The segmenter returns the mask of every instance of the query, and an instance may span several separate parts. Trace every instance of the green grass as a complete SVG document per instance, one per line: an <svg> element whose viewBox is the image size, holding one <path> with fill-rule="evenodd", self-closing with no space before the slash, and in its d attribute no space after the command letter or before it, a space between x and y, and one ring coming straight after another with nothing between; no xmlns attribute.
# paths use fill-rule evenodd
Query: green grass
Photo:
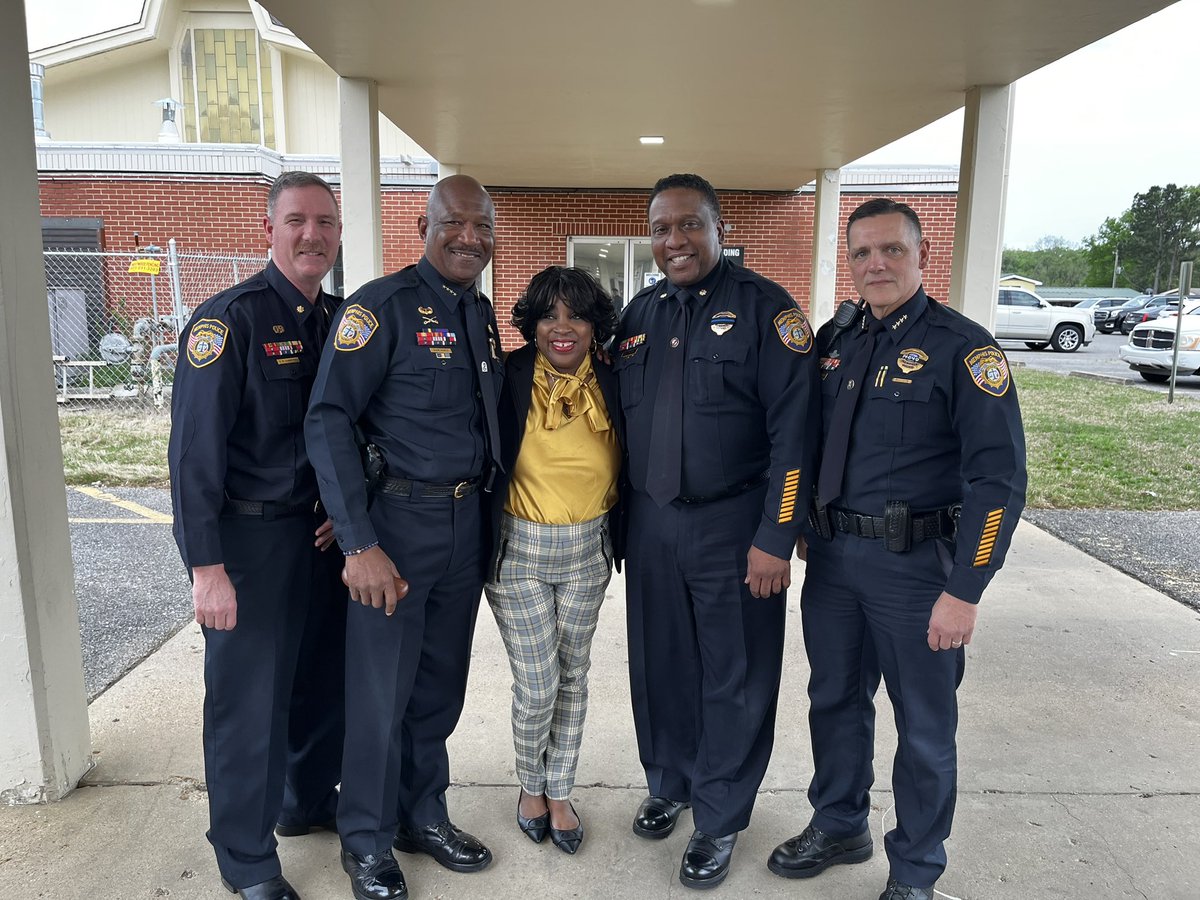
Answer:
<svg viewBox="0 0 1200 900"><path fill-rule="evenodd" d="M170 422L168 414L124 413L109 411L59 409L59 419L63 449L65 478L68 485L102 484L106 486L166 486L169 482L167 466L167 450Z"/></svg>
<svg viewBox="0 0 1200 900"><path fill-rule="evenodd" d="M1200 400L1185 395L1169 407L1164 395L1125 386L1022 368L1014 369L1024 417L1029 461L1028 506L1044 508L1095 508L1133 510L1200 510ZM165 486L168 482L166 459L169 418L166 414L120 414L108 411L62 409L60 415L67 484L99 483L110 486Z"/></svg>
<svg viewBox="0 0 1200 900"><path fill-rule="evenodd" d="M1029 471L1028 506L1042 508L1095 508L1129 510L1200 510L1200 402L1186 395L1167 405L1166 396L1120 385L1017 367L1014 371L1020 397L1026 435Z"/></svg>

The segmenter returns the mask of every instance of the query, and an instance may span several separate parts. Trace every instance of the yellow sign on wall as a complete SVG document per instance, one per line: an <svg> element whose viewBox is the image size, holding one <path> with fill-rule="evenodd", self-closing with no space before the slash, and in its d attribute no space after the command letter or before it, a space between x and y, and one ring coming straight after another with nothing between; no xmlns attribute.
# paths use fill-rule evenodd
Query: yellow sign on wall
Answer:
<svg viewBox="0 0 1200 900"><path fill-rule="evenodd" d="M131 261L128 270L129 273L140 274L159 275L161 271L161 264L158 259L150 258L143 258Z"/></svg>

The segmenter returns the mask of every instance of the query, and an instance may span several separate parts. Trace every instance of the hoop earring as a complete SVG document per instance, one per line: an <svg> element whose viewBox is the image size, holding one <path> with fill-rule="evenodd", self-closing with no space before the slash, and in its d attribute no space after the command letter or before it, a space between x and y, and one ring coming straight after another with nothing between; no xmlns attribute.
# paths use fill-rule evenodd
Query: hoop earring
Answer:
<svg viewBox="0 0 1200 900"><path fill-rule="evenodd" d="M593 356L597 354L599 349L599 345L594 336L591 341L590 352Z"/></svg>

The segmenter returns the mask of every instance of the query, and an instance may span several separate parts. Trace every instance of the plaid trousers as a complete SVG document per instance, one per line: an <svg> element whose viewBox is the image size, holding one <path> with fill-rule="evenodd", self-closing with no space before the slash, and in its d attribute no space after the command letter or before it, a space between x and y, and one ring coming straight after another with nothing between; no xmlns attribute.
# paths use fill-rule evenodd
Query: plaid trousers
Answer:
<svg viewBox="0 0 1200 900"><path fill-rule="evenodd" d="M544 525L505 514L500 528L500 554L484 588L507 651L514 678L512 716L517 776L526 793L558 800L569 799L574 783L587 704L591 644L611 572L611 544L605 515L576 525Z"/></svg>

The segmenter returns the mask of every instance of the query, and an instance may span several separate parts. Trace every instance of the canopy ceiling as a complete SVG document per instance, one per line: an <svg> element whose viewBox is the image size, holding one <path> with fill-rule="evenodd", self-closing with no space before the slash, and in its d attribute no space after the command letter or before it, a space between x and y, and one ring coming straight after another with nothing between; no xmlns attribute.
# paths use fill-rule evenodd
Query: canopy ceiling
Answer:
<svg viewBox="0 0 1200 900"><path fill-rule="evenodd" d="M495 186L580 187L647 187L669 171L697 171L725 189L793 189L813 179L816 169L840 167L963 106L965 91L975 85L1006 84L1171 4L1155 0L844 0L835 3L810 0L426 0L262 0L264 6L342 76L376 80L381 111L436 158ZM642 146L641 135L662 135L662 146Z"/></svg>

